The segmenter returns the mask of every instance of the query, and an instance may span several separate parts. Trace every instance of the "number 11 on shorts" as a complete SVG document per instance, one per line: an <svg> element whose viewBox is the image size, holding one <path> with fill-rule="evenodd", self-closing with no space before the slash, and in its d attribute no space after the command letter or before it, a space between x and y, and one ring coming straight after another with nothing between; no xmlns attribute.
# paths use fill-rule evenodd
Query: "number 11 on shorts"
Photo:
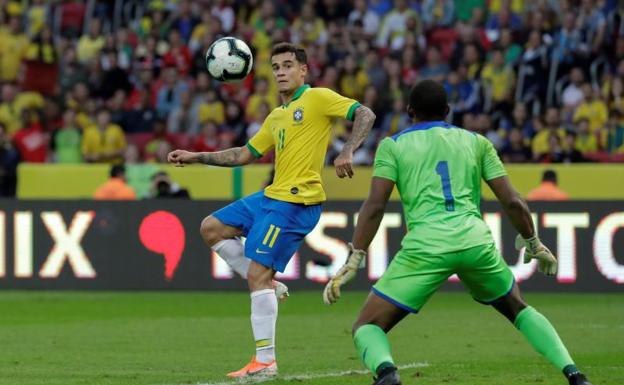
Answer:
<svg viewBox="0 0 624 385"><path fill-rule="evenodd" d="M442 189L445 200L446 211L454 211L454 198L452 192L448 166L448 161L440 161L437 163L436 170L437 174L440 175L442 185Z"/></svg>
<svg viewBox="0 0 624 385"><path fill-rule="evenodd" d="M274 224L271 224L263 240L262 244L264 245L268 245L268 247L272 248L276 240L278 235L281 230L281 228L273 225Z"/></svg>

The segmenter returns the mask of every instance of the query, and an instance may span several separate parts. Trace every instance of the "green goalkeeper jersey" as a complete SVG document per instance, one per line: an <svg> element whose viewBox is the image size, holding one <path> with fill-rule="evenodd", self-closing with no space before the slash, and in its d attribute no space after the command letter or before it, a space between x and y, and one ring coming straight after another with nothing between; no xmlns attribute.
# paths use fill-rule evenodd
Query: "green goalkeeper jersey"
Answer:
<svg viewBox="0 0 624 385"><path fill-rule="evenodd" d="M385 178L395 182L401 197L408 231L402 242L402 249L422 254L437 254L454 252L493 242L492 236L480 213L481 179L490 180L507 174L492 144L482 136L440 121L418 123L391 137L386 138L381 141L376 153L373 176Z"/></svg>

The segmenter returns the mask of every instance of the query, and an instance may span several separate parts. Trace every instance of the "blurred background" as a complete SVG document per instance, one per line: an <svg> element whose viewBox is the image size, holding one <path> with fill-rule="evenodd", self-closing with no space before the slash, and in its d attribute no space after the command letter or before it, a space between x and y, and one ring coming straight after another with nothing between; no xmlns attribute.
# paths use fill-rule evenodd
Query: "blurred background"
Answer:
<svg viewBox="0 0 624 385"><path fill-rule="evenodd" d="M2 200L0 223L7 233L0 273L9 287L53 287L55 282L36 280L47 274L66 275L75 287L93 287L81 281L103 270L123 274L123 265L141 253L156 264L158 280L123 284L118 287L167 287L177 264L165 268L154 253L163 255L168 263L195 257L187 270L196 277L188 287L206 287L205 276L226 280L233 276L214 254L211 259L196 235L200 220L215 209L271 183L273 154L246 168L187 167L179 170L164 164L167 152L178 147L194 151L214 151L245 144L279 102L268 56L274 42L291 41L307 48L310 85L331 88L372 108L377 116L372 133L353 158L358 166L354 180L337 180L331 165L351 130L350 121L335 121L323 176L329 201L322 221L288 274L315 282L322 281L347 252L342 240L347 239L360 201L366 197L377 142L411 125L404 109L409 88L421 79L435 79L445 85L452 106L448 121L486 136L500 153L519 192L530 200L563 202L537 205L536 220L544 236L567 261L559 282L575 281L578 259L607 286L585 284L594 290L620 288L624 280L622 227L624 183L624 3L613 0L314 0L304 1L258 0L149 1L145 0L31 1L0 0L0 196L17 199ZM254 71L240 83L222 84L208 77L204 54L213 41L222 36L236 36L247 42L254 52ZM381 236L368 278L375 279L399 245L402 233L400 211L395 191L391 215L384 224L395 233ZM512 231L494 203L483 206L500 248L516 263L517 252L511 248ZM174 234L180 239L176 247L158 244ZM118 270L112 269L111 254L123 261ZM179 198L187 201L155 202L148 198ZM150 213L166 208L175 218ZM491 192L484 187L483 199L493 200ZM91 271L84 262L102 263ZM49 268L42 276L37 260ZM111 203L117 199L140 202ZM533 276L523 269L524 280Z"/></svg>

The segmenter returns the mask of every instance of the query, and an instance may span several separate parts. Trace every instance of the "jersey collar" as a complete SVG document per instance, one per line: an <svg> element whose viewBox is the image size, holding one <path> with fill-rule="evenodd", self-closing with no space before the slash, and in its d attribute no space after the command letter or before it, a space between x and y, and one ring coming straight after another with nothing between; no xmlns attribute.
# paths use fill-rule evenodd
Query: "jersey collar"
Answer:
<svg viewBox="0 0 624 385"><path fill-rule="evenodd" d="M292 98L290 102L282 105L283 108L287 108L289 105L291 103L300 98L301 96L310 86L309 84L304 84L297 89Z"/></svg>
<svg viewBox="0 0 624 385"><path fill-rule="evenodd" d="M451 128L456 128L456 127L443 121L427 121L421 122L415 124L392 136L392 139L396 141L398 137L407 133L415 131L420 131L427 130L433 128L439 127L448 129Z"/></svg>

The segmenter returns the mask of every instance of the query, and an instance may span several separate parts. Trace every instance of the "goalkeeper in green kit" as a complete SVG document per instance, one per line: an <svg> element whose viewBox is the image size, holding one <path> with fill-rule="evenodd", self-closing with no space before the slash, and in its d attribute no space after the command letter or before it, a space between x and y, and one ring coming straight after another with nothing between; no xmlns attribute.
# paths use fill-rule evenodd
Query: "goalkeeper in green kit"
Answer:
<svg viewBox="0 0 624 385"><path fill-rule="evenodd" d="M379 226L387 202L395 185L400 193L408 229L398 252L381 278L374 286L353 327L353 338L360 357L377 378L373 385L397 385L401 382L391 354L386 334L409 313L418 313L434 292L455 272L478 302L491 305L509 320L526 338L532 347L563 373L571 385L592 385L579 371L553 326L544 316L524 302L511 271L495 247L492 236L480 213L481 179L485 180L495 194L518 233L516 248L525 248L524 261L537 260L539 272L554 276L557 270L557 258L538 240L528 206L511 185L504 168L492 144L482 136L443 122L449 111L445 89L436 82L427 80L419 83L411 90L408 111L414 123L411 127L381 141L376 154L370 195L362 206L350 246L350 254L345 264L328 283L323 293L324 302L331 305L339 299L341 286L353 278Z"/></svg>

